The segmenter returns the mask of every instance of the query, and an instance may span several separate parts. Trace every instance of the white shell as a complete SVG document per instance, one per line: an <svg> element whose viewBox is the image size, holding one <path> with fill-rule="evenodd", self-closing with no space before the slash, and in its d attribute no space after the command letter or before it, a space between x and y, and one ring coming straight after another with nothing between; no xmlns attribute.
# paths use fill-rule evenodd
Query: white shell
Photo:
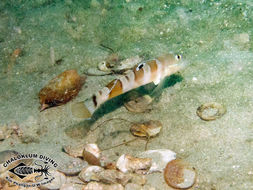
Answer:
<svg viewBox="0 0 253 190"><path fill-rule="evenodd" d="M87 144L84 146L84 150L93 154L96 158L100 158L101 154L100 156L101 152L99 148L98 148L97 144Z"/></svg>
<svg viewBox="0 0 253 190"><path fill-rule="evenodd" d="M129 155L123 154L118 160L116 164L117 168L121 171L125 173L128 172L144 173L148 171L150 168L152 164L152 159L148 158L139 158L133 157Z"/></svg>
<svg viewBox="0 0 253 190"><path fill-rule="evenodd" d="M157 150L150 150L140 153L138 156L142 158L151 158L152 160L152 165L149 171L149 173L155 172L160 171L158 172L163 172L164 168L166 167L167 163L175 159L176 159L176 153L168 149L159 149Z"/></svg>
<svg viewBox="0 0 253 190"><path fill-rule="evenodd" d="M95 181L99 181L98 174L99 173L103 171L104 169L102 167L96 166L89 166L85 168L79 173L79 177L82 181L86 182Z"/></svg>

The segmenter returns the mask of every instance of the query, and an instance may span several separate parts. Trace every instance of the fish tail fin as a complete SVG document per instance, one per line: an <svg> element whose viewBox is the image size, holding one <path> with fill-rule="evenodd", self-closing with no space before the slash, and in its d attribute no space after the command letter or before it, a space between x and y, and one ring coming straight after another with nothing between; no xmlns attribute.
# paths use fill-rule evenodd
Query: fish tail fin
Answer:
<svg viewBox="0 0 253 190"><path fill-rule="evenodd" d="M94 111L92 108L91 110L87 103L89 103L89 98L88 100L80 102L74 103L71 105L71 112L74 117L82 119L91 119L92 115Z"/></svg>

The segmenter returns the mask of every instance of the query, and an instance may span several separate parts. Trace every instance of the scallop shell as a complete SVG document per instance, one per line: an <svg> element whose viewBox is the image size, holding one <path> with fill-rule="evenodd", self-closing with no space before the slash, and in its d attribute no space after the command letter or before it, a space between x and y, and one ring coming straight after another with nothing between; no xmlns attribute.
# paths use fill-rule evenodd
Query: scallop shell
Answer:
<svg viewBox="0 0 253 190"><path fill-rule="evenodd" d="M151 110L150 105L153 99L148 95L143 96L139 97L134 100L132 100L124 104L124 105L127 109L129 111L138 113L142 113L148 111L150 111Z"/></svg>
<svg viewBox="0 0 253 190"><path fill-rule="evenodd" d="M132 125L130 129L130 131L134 136L143 137L153 137L159 134L162 128L162 123L160 121L154 120L150 120L150 121L142 123L137 123Z"/></svg>
<svg viewBox="0 0 253 190"><path fill-rule="evenodd" d="M40 102L41 106L41 111L42 111L47 108L55 106L61 105L69 101L78 94L84 82L85 78L86 77L83 77L79 76L76 70L67 70L62 73L50 81L49 82L45 87L40 90L39 95Z"/></svg>
<svg viewBox="0 0 253 190"><path fill-rule="evenodd" d="M118 160L116 164L117 168L121 171L125 173L128 172L133 172L143 174L147 173L150 168L152 164L152 159L150 158L139 158L133 157L129 155L123 154Z"/></svg>
<svg viewBox="0 0 253 190"><path fill-rule="evenodd" d="M177 159L175 160L173 160L168 163L164 171L164 178L167 184L172 187L174 188L181 189L187 189L193 186L196 181L196 174L195 169L191 167L187 164L181 160Z"/></svg>

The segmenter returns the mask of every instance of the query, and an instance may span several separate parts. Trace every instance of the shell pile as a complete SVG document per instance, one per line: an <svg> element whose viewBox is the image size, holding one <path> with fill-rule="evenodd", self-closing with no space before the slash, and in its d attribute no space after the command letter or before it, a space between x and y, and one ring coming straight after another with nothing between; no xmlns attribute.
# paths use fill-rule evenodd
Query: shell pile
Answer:
<svg viewBox="0 0 253 190"><path fill-rule="evenodd" d="M40 90L39 94L39 98L41 106L41 111L42 111L50 107L61 105L66 103L76 96L80 90L84 82L85 78L86 77L81 77L77 72L76 70L67 70L62 73L56 77L51 80L45 87Z"/></svg>
<svg viewBox="0 0 253 190"><path fill-rule="evenodd" d="M73 157L72 162L74 163L68 163L61 166L65 168L76 168L72 170L77 172L71 172L67 169L66 170L59 168L56 170L50 170L50 175L55 178L51 183L45 184L39 187L31 188L31 190L54 190L58 189L63 190L125 190L142 189L153 190L157 189L146 184L147 180L144 174L148 174L154 172L160 172L164 170L164 177L167 184L173 188L182 189L187 189L193 186L196 180L196 174L195 169L186 164L182 160L176 159L176 154L170 150L164 149L159 150L150 150L142 153L137 157L125 154L119 157L116 163L116 167L111 167L109 170L107 165L104 166L88 165L86 161ZM82 147L83 149L91 154L101 162L102 157L101 152L96 144L87 144ZM14 186L5 180L4 180L7 172L3 171L0 176L0 189L7 190L22 190L22 187ZM12 156L18 153L14 151L5 151L0 153L0 157L2 161L7 159ZM31 176L31 178L26 178L27 182L33 182L35 176ZM165 167L165 162L168 162L166 168ZM109 164L114 166L114 163Z"/></svg>

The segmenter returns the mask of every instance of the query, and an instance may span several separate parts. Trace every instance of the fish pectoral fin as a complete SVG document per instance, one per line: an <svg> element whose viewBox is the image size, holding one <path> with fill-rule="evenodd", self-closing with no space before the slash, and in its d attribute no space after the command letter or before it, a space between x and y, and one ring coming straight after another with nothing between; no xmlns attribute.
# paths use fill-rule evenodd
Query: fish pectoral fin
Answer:
<svg viewBox="0 0 253 190"><path fill-rule="evenodd" d="M92 114L86 106L85 106L84 102L76 102L78 103L73 103L71 106L71 112L74 117L82 119L91 119Z"/></svg>
<svg viewBox="0 0 253 190"><path fill-rule="evenodd" d="M158 85L159 84L161 80L159 79L152 82L156 85Z"/></svg>
<svg viewBox="0 0 253 190"><path fill-rule="evenodd" d="M160 91L161 93L162 88L163 90L165 79L161 80L163 81L159 80L159 83L157 84L155 82L153 83L157 85L154 89L151 93L150 96L151 94L151 98L152 97L156 96Z"/></svg>

